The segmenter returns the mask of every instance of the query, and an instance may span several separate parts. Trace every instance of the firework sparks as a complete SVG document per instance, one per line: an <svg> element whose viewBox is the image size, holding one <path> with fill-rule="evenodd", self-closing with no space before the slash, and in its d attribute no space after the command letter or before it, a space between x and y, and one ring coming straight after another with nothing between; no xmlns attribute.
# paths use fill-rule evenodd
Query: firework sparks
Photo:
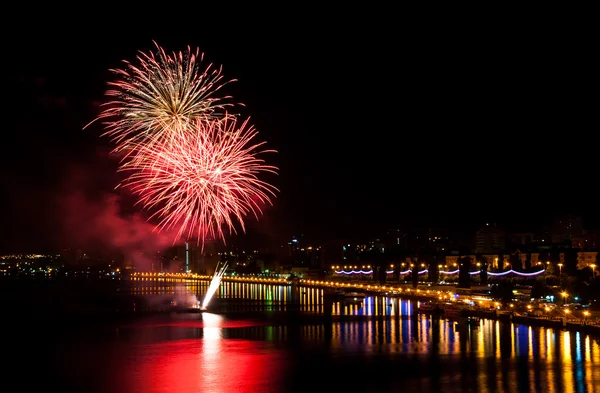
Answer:
<svg viewBox="0 0 600 393"><path fill-rule="evenodd" d="M211 300L214 296L221 283L223 275L224 275L227 269L227 263L219 264L216 268L212 279L207 290L207 292L203 300L202 304L200 308L202 310L206 310Z"/></svg>
<svg viewBox="0 0 600 393"><path fill-rule="evenodd" d="M270 184L258 179L257 174L268 172L276 174L277 168L266 164L257 155L274 151L260 149L265 142L253 142L258 132L245 120L240 125L236 119L227 116L223 119L209 122L198 121L179 137L159 143L138 143L135 148L137 158L124 163L120 169L129 175L122 184L139 196L139 202L144 208L154 212L150 218L160 217L159 229L179 228L176 238L196 238L204 246L205 239L225 239L225 232L236 233L237 224L245 231L244 218L251 214L258 218L262 211L261 206L271 203L271 199L278 190Z"/></svg>
<svg viewBox="0 0 600 393"><path fill-rule="evenodd" d="M226 109L232 105L229 96L219 95L222 87L235 80L225 81L220 68L204 65L204 56L199 49L168 53L155 42L156 53L139 53L134 62L124 61L125 67L113 70L117 75L106 94L108 98L96 120L103 120L105 128L104 136L108 136L115 145L114 153L122 155L119 171L128 173L123 185L129 187L139 198L139 204L153 213L149 220L158 219L157 230L174 229L177 233L175 240L197 238L203 247L206 239L225 239L225 232L236 233L237 224L245 231L244 218L252 213L258 220L262 205L269 204L277 189L257 177L262 172L277 173L277 167L267 165L257 155L273 150L260 151L262 144L253 141L258 132L245 121L239 123L237 117L229 114Z"/></svg>
<svg viewBox="0 0 600 393"><path fill-rule="evenodd" d="M115 151L127 150L130 154L135 151L131 147L141 142L150 144L163 141L183 132L199 120L210 120L220 117L226 108L234 104L229 103L230 96L218 96L220 89L226 84L235 80L225 81L221 69L210 64L203 67L204 54L197 49L195 51L188 47L186 52L173 52L169 54L155 42L157 50L156 54L139 52L136 65L126 60L124 68L111 70L117 74L118 80L109 83L110 89L105 93L109 100L103 104L104 108L96 120L103 119L106 129L104 136L108 136L116 145Z"/></svg>

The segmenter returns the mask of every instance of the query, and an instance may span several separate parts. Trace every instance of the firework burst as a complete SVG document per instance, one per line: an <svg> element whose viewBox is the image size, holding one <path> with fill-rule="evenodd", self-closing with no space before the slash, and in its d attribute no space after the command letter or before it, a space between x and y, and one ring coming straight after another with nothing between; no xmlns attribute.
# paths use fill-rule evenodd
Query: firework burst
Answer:
<svg viewBox="0 0 600 393"><path fill-rule="evenodd" d="M109 83L110 88L105 95L110 98L103 105L103 110L96 120L103 120L106 128L104 135L109 137L116 145L115 151L133 152L132 147L142 142L147 144L158 143L183 133L199 120L209 121L222 116L225 108L234 105L229 102L231 97L218 95L222 87L233 80L225 81L221 68L216 68L211 64L204 66L204 54L197 49L193 50L188 46L187 51L168 53L155 42L156 54L139 52L136 64L124 60L125 67L111 70L118 76L117 80Z"/></svg>
<svg viewBox="0 0 600 393"><path fill-rule="evenodd" d="M160 217L157 229L178 229L177 238L196 238L204 246L205 239L225 239L226 232L236 233L236 224L245 232L244 217L254 215L257 219L262 212L261 206L271 203L271 199L278 190L273 186L259 179L257 175L264 172L277 173L277 168L266 164L257 156L274 150L261 150L265 142L253 142L258 132L245 120L240 124L236 118L225 116L222 120L209 121L197 121L178 137L154 143L139 143L135 146L136 158L123 163L121 170L129 175L122 184L139 196L139 203L153 214L150 219Z"/></svg>

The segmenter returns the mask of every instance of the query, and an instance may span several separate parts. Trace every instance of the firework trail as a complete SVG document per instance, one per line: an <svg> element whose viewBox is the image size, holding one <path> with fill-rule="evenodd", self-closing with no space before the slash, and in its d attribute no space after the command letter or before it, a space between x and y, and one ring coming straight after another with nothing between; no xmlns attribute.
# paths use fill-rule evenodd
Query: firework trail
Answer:
<svg viewBox="0 0 600 393"><path fill-rule="evenodd" d="M246 120L239 124L237 118L227 117L209 122L199 121L184 134L160 143L140 143L136 145L137 157L144 157L143 161L136 158L124 163L120 170L128 174L122 185L139 196L139 204L153 213L149 219L160 218L158 230L178 228L177 238L197 238L203 249L205 239L220 239L225 241L225 232L236 233L236 223L245 232L244 218L251 214L258 218L262 212L261 205L269 204L277 189L268 183L258 179L257 175L267 172L277 174L277 168L266 164L257 155L274 151L260 149L265 142L254 142L257 132Z"/></svg>
<svg viewBox="0 0 600 393"><path fill-rule="evenodd" d="M110 98L103 104L104 108L96 120L103 119L106 130L103 136L108 136L116 145L115 151L125 152L125 155L135 153L134 147L139 143L149 144L166 140L185 132L189 125L199 120L209 121L222 116L224 109L234 104L229 103L230 96L218 96L220 89L226 84L235 80L224 81L221 68L216 68L211 64L203 66L203 54L197 48L194 52L188 45L187 51L168 53L155 42L156 54L152 53L147 54L140 51L136 58L137 65L125 60L125 68L110 70L117 74L117 80L109 83L110 88L105 95Z"/></svg>
<svg viewBox="0 0 600 393"><path fill-rule="evenodd" d="M203 300L202 304L200 308L202 310L206 310L208 305L210 301L213 297L219 287L222 280L222 277L226 271L227 267L227 263L221 265L220 264L216 266L215 272L207 290L207 292Z"/></svg>

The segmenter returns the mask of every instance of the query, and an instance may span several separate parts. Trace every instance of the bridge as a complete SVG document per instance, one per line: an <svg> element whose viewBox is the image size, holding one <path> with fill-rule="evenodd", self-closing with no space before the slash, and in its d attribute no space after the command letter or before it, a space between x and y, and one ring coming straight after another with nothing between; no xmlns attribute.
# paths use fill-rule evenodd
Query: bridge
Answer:
<svg viewBox="0 0 600 393"><path fill-rule="evenodd" d="M446 286L442 289L434 287L422 288L413 288L411 284L404 284L384 285L373 283L339 281L336 276L328 279L299 279L293 280L283 275L270 275L268 276L223 276L221 281L254 284L265 284L285 286L291 286L295 285L319 288L332 293L340 291L359 291L372 296L378 296L399 297L424 301L456 301L459 297L454 286ZM136 281L152 281L185 282L190 280L199 281L211 281L214 276L191 273L147 272L134 272L128 277ZM591 327L596 332L600 327L600 313L596 312L592 314L583 310L581 318L567 312L564 314L565 322L563 326L579 330ZM516 315L521 323L544 324L554 318L547 316L530 316L510 310L511 315ZM487 311L494 304L496 309L499 304L484 299L479 299L475 302L482 307L485 300ZM512 272L507 270L504 275Z"/></svg>
<svg viewBox="0 0 600 393"><path fill-rule="evenodd" d="M223 276L221 281L228 282L251 283L257 283L277 285L300 285L310 287L314 287L336 291L340 290L357 291L365 292L371 295L378 295L393 296L426 300L447 300L454 301L457 296L455 286L446 286L442 289L436 288L413 288L411 284L406 284L384 285L373 283L347 282L339 281L335 279L299 279L295 282L288 277L252 276ZM186 281L190 280L207 281L211 281L213 276L190 273L148 272L135 272L130 275L130 279L138 281Z"/></svg>

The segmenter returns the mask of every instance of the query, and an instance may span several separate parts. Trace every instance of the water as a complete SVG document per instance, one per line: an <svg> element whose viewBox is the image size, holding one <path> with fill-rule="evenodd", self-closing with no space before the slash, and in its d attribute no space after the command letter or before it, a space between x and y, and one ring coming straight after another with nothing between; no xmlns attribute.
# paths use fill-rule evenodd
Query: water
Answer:
<svg viewBox="0 0 600 393"><path fill-rule="evenodd" d="M388 298L367 298L363 304L331 305L331 316L323 312L326 307L313 289L301 288L296 294L288 287L225 283L214 298L213 311L201 313L149 313L137 311L114 317L93 317L79 309L60 314L30 308L2 319L5 328L3 357L8 367L3 369L1 391L37 391L134 393L175 392L179 393L214 392L313 392L317 391L362 392L600 392L600 339L586 334L483 320L473 324L461 323L414 314L415 302ZM133 287L121 285L118 291L127 295L144 293L145 298L173 296L192 289L201 297L209 283L191 284L142 282ZM71 297L74 293L62 290L62 295L53 294L56 304L60 296ZM34 285L27 290L31 298L40 285ZM161 304L148 300L146 304Z"/></svg>

